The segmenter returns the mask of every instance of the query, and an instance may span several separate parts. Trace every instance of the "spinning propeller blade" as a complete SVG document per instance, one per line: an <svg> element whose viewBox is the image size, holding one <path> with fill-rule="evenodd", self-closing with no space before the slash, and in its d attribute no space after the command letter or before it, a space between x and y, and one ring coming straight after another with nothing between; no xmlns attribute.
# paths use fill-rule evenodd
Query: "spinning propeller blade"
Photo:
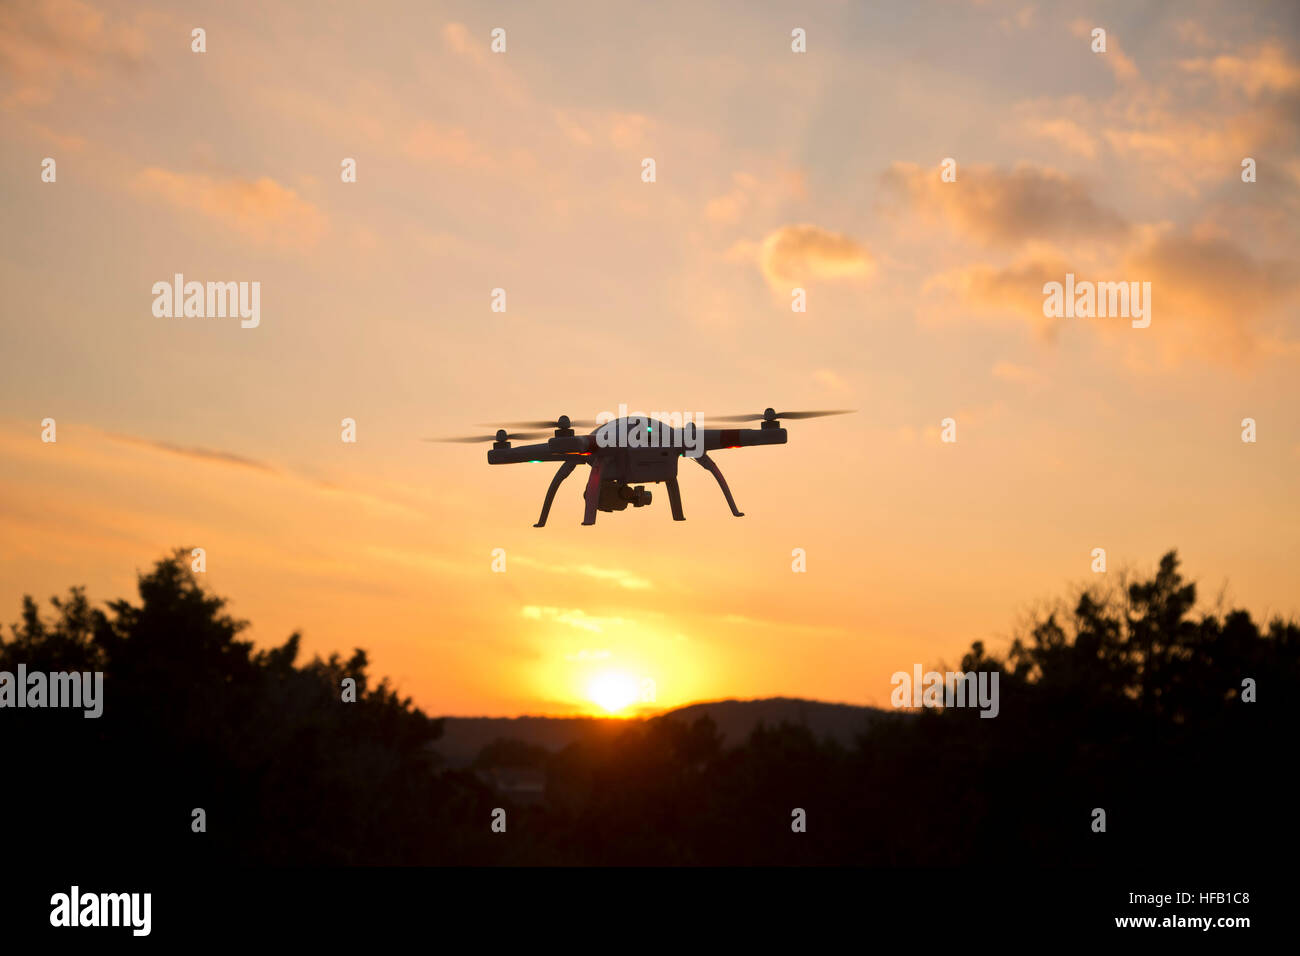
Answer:
<svg viewBox="0 0 1300 956"><path fill-rule="evenodd" d="M507 427L515 427L535 429L544 428L555 429L595 427L595 421L571 419L567 416L561 416L556 420L537 420L506 422L498 423ZM491 423L478 423L487 427Z"/></svg>
<svg viewBox="0 0 1300 956"><path fill-rule="evenodd" d="M457 437L422 438L422 441L429 442L452 443L472 443L522 440L546 437L548 433L542 432L530 432L506 433L502 430L495 434Z"/></svg>
<svg viewBox="0 0 1300 956"><path fill-rule="evenodd" d="M769 408L763 413L752 415L713 416L705 421L740 422L768 420L791 419L797 420L853 413L857 410L829 410L777 412Z"/></svg>

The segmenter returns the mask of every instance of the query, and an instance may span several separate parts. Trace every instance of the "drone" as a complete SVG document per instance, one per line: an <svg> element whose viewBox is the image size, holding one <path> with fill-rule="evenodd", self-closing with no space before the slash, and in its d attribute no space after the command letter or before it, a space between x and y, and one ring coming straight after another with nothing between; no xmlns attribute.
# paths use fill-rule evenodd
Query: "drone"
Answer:
<svg viewBox="0 0 1300 956"><path fill-rule="evenodd" d="M762 422L758 428L704 428L689 420L678 425L639 413L602 422L578 421L563 415L554 420L504 423L510 428L534 429L515 433L502 428L490 435L422 439L426 441L468 443L493 442L486 459L490 465L551 462L560 463L546 494L539 519L533 526L544 528L557 490L581 463L592 468L584 492L585 505L582 525L595 525L597 511L611 512L650 505L653 496L645 484L665 483L673 520L685 521L677 475L679 459L690 458L714 476L734 517L742 517L720 468L709 456L708 451L787 443L787 432L780 419L807 419L849 413L853 410L775 412L770 406L760 415L719 416L710 420L729 423ZM515 446L511 443L545 437L548 432L535 429L554 429L545 442ZM577 434L576 429L593 427L591 434Z"/></svg>

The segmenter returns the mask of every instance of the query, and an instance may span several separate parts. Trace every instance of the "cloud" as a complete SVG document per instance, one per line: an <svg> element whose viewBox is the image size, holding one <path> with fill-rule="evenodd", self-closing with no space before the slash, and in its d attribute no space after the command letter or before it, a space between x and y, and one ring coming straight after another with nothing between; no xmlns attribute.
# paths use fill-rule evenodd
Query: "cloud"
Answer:
<svg viewBox="0 0 1300 956"><path fill-rule="evenodd" d="M1019 365L1004 360L997 362L991 370L993 377L1006 382L1034 387L1044 384L1046 380L1042 373L1032 368Z"/></svg>
<svg viewBox="0 0 1300 956"><path fill-rule="evenodd" d="M350 76L342 91L277 87L260 90L258 104L268 106L281 117L281 122L292 122L294 128L308 127L332 137L341 144L351 144L360 141L373 148L388 148L394 131L410 125L391 89L368 78Z"/></svg>
<svg viewBox="0 0 1300 956"><path fill-rule="evenodd" d="M45 124L28 120L25 125L30 132L41 140L48 142L60 149L72 152L79 151L85 148L87 142L84 137L73 133L62 133Z"/></svg>
<svg viewBox="0 0 1300 956"><path fill-rule="evenodd" d="M626 570L616 568L602 567L586 564L577 565L553 564L522 556L511 559L516 563L554 573L580 575L614 583L626 589L641 590L650 588L652 584L649 580Z"/></svg>
<svg viewBox="0 0 1300 956"><path fill-rule="evenodd" d="M526 605L521 610L522 617L532 620L550 621L593 633L602 633L605 627L625 623L623 618L605 618L588 616L582 609L568 609L546 606Z"/></svg>
<svg viewBox="0 0 1300 956"><path fill-rule="evenodd" d="M598 579L615 583L624 588L640 590L650 588L652 582L621 569L599 567L588 565L581 565L572 569L574 573Z"/></svg>
<svg viewBox="0 0 1300 956"><path fill-rule="evenodd" d="M1153 108L1140 112L1133 107L1122 124L1105 127L1103 135L1111 150L1123 160L1136 159L1148 164L1151 178L1189 196L1197 195L1202 183L1217 184L1239 172L1242 157L1259 155L1259 150L1273 143L1286 144L1294 140L1294 120L1283 120L1272 109L1257 109L1226 116L1184 116Z"/></svg>
<svg viewBox="0 0 1300 956"><path fill-rule="evenodd" d="M766 618L757 618L734 613L713 615L724 624L739 625L749 629L761 628L768 629L790 629L801 632L831 634L844 633L842 627L813 624L802 619L790 620L783 619L775 614Z"/></svg>
<svg viewBox="0 0 1300 956"><path fill-rule="evenodd" d="M705 217L713 222L723 223L736 221L748 207L758 182L757 178L747 173L738 172L732 175L734 185L731 191L709 201L705 207Z"/></svg>
<svg viewBox="0 0 1300 956"><path fill-rule="evenodd" d="M728 192L710 199L705 205L704 214L707 220L715 224L735 223L747 213L768 214L790 200L806 199L806 185L802 171L779 166L762 173L739 171L732 173L732 188Z"/></svg>
<svg viewBox="0 0 1300 956"><path fill-rule="evenodd" d="M617 112L610 114L608 122L608 134L611 145L620 150L632 149L643 145L654 123L649 117L639 114Z"/></svg>
<svg viewBox="0 0 1300 956"><path fill-rule="evenodd" d="M463 24L455 22L446 23L441 32L445 48L456 55L467 59L480 66L487 66L489 51L487 41L476 42L471 39L468 28Z"/></svg>
<svg viewBox="0 0 1300 956"><path fill-rule="evenodd" d="M1151 282L1152 329L1164 357L1173 363L1190 355L1239 366L1262 354L1285 355L1292 346L1274 325L1300 286L1287 262L1258 259L1227 237L1206 232L1178 233L1167 226L1142 226L1131 244L1107 259L1068 258L1055 250L1035 250L1008 266L976 263L933 276L924 287L926 294L940 293L939 303L924 314L932 318L957 318L965 310L994 318L1019 317L1051 339L1065 320L1043 317L1044 283L1063 280L1067 270L1088 281ZM995 369L995 375L1010 381L1015 375L1009 368ZM1098 320L1099 328L1122 328L1104 320Z"/></svg>
<svg viewBox="0 0 1300 956"><path fill-rule="evenodd" d="M0 71L15 81L15 87L3 101L5 107L42 105L50 101L65 78L70 77L91 84L109 70L132 72L141 65L146 44L144 34L133 26L109 21L103 12L79 0L7 0L0 7Z"/></svg>
<svg viewBox="0 0 1300 956"><path fill-rule="evenodd" d="M959 166L957 182L943 183L938 168L924 169L912 163L894 162L882 176L886 186L901 194L915 211L944 219L959 234L988 245L1013 245L1036 239L1117 239L1127 232L1127 223L1116 213L1095 203L1084 182L1053 169L1022 164L1008 170L985 166Z"/></svg>
<svg viewBox="0 0 1300 956"><path fill-rule="evenodd" d="M267 177L255 180L235 179L218 180L204 175L179 173L156 167L147 167L138 174L132 188L140 195L157 199L184 211L198 213L259 244L301 249L312 248L328 230L328 220L323 212L292 190Z"/></svg>
<svg viewBox="0 0 1300 956"><path fill-rule="evenodd" d="M999 22L1003 30L1010 32L1017 30L1027 30L1032 26L1035 18L1036 8L1032 3L1022 7L1012 14L1003 17Z"/></svg>
<svg viewBox="0 0 1300 956"><path fill-rule="evenodd" d="M391 483L377 486L373 481L363 490L338 484L288 469L276 467L259 460L221 450L195 446L186 446L119 433L102 432L105 438L113 442L160 452L190 461L229 466L273 476L282 481L291 483L302 489L334 499L344 497L363 505L370 511L421 517L427 516L427 510L421 502L412 502L411 491ZM424 562L428 557L422 553L416 559ZM394 558L396 551L383 555L388 558ZM121 459L121 454L113 454L114 459Z"/></svg>
<svg viewBox="0 0 1300 956"><path fill-rule="evenodd" d="M775 289L812 279L867 278L875 272L875 260L859 243L847 236L829 231L810 224L784 226L767 235L756 249L759 265L769 284ZM752 244L741 244L740 248L747 254L755 251Z"/></svg>
<svg viewBox="0 0 1300 956"><path fill-rule="evenodd" d="M1176 22L1174 30L1178 38L1183 44L1203 49L1214 46L1214 42L1204 25L1195 20L1189 19Z"/></svg>
<svg viewBox="0 0 1300 956"><path fill-rule="evenodd" d="M613 655L608 649L587 649L583 648L575 653L564 655L566 661L580 661L609 660Z"/></svg>
<svg viewBox="0 0 1300 956"><path fill-rule="evenodd" d="M1062 149L1089 159L1095 159L1097 151L1097 141L1086 129L1067 117L1058 116L1046 118L1026 118L1022 125L1029 135L1049 141Z"/></svg>
<svg viewBox="0 0 1300 956"><path fill-rule="evenodd" d="M841 394L850 394L852 390L839 374L832 370L823 368L813 372L813 379L828 389Z"/></svg>
<svg viewBox="0 0 1300 956"><path fill-rule="evenodd" d="M570 141L579 146L587 147L592 145L594 141L593 137L580 118L576 116L569 110L558 109L553 112L553 117L555 124L565 135Z"/></svg>
<svg viewBox="0 0 1300 956"><path fill-rule="evenodd" d="M1102 145L1123 163L1119 170L1141 163L1134 174L1149 189L1152 183L1187 196L1196 196L1204 186L1221 184L1229 170L1237 169L1243 156L1292 155L1300 139L1300 67L1277 43L1268 43L1217 56L1172 61L1172 69L1162 71L1158 85L1139 80L1121 87L1110 98L1094 101L1078 95L1036 99L1018 105L1025 131L1087 158Z"/></svg>
<svg viewBox="0 0 1300 956"><path fill-rule="evenodd" d="M185 458L209 461L249 468L269 473L277 473L276 469L262 462L227 452L199 447L184 447L165 442L125 435L108 433L107 437L114 441L162 451Z"/></svg>
<svg viewBox="0 0 1300 956"><path fill-rule="evenodd" d="M1152 322L1176 324L1177 336L1167 340L1175 353L1195 352L1205 357L1241 364L1254 356L1266 324L1296 293L1298 281L1291 266L1285 262L1257 260L1233 241L1220 236L1188 236L1164 232L1154 234L1125 257L1123 269L1131 278L1152 283Z"/></svg>
<svg viewBox="0 0 1300 956"><path fill-rule="evenodd" d="M412 159L444 163L465 168L487 168L497 166L496 159L490 151L469 136L464 129L445 126L424 119L418 123L407 138L405 145L405 153Z"/></svg>
<svg viewBox="0 0 1300 956"><path fill-rule="evenodd" d="M476 85L490 84L496 97L505 99L515 106L522 106L534 100L526 85L518 80L508 67L509 55L494 54L490 48L491 38L486 31L481 36L475 37L463 23L451 22L444 25L441 32L444 49L462 62L454 67L456 72L467 75L467 79Z"/></svg>
<svg viewBox="0 0 1300 956"><path fill-rule="evenodd" d="M1256 48L1248 55L1221 55L1211 58L1200 58L1181 61L1180 66L1190 73L1208 75L1230 90L1241 90L1253 99L1266 92L1289 92L1300 89L1300 65L1289 59L1281 45L1271 41Z"/></svg>
<svg viewBox="0 0 1300 956"><path fill-rule="evenodd" d="M1034 252L1008 266L997 266L979 263L948 271L933 277L925 283L924 292L929 293L937 291L953 298L963 307L993 318L1019 317L1026 320L1049 338L1056 328L1055 321L1043 316L1043 285L1050 281L1061 281L1068 269L1065 259L1052 253ZM955 317L959 310L950 306L946 310L949 316ZM932 310L927 314L932 318L944 314Z"/></svg>
<svg viewBox="0 0 1300 956"><path fill-rule="evenodd" d="M1111 31L1107 30L1106 37L1106 52L1093 54L1102 59L1107 67L1111 69L1118 81L1122 83L1131 83L1141 78L1139 72L1133 60L1122 51L1118 38ZM1092 30L1102 25L1083 19L1076 19L1069 25L1075 37L1088 38L1091 43Z"/></svg>

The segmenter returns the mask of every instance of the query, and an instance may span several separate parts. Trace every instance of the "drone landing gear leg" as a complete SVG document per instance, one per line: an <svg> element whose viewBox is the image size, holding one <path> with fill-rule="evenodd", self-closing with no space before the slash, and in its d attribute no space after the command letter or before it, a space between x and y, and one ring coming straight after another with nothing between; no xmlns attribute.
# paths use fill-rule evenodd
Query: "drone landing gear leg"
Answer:
<svg viewBox="0 0 1300 956"><path fill-rule="evenodd" d="M577 467L577 461L568 461L561 465L550 485L546 495L539 520L534 526L539 528L545 525L555 495L559 487L563 482Z"/></svg>
<svg viewBox="0 0 1300 956"><path fill-rule="evenodd" d="M726 481L716 463L705 453L695 459L698 464L711 472L716 479L734 516L740 517L744 514L738 510Z"/></svg>
<svg viewBox="0 0 1300 956"><path fill-rule="evenodd" d="M602 468L600 463L593 463L591 467L591 474L584 494L586 501L583 525L595 525L597 507L599 499Z"/></svg>
<svg viewBox="0 0 1300 956"><path fill-rule="evenodd" d="M666 486L672 513L673 520L677 521L681 521L685 520L682 508L679 486L676 477L666 480Z"/></svg>

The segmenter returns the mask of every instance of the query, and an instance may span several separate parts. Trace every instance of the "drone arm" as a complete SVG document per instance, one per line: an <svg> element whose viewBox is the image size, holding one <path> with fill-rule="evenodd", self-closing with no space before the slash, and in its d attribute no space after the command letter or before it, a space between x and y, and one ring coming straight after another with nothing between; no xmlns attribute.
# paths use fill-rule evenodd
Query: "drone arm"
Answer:
<svg viewBox="0 0 1300 956"><path fill-rule="evenodd" d="M705 451L774 444L783 444L787 442L787 430L780 427L773 428L757 428L703 429L703 446Z"/></svg>
<svg viewBox="0 0 1300 956"><path fill-rule="evenodd" d="M539 528L545 525L555 495L559 487L578 465L576 460L568 460L560 466L551 483L546 495L539 520L534 526Z"/></svg>
<svg viewBox="0 0 1300 956"><path fill-rule="evenodd" d="M547 443L522 445L500 448L493 447L487 451L487 462L493 465L517 463L550 462L563 462L569 460L573 455L558 452Z"/></svg>
<svg viewBox="0 0 1300 956"><path fill-rule="evenodd" d="M744 515L737 508L727 483L716 463L705 453L695 459L698 464L711 472L716 479L721 489L733 515L739 517Z"/></svg>

